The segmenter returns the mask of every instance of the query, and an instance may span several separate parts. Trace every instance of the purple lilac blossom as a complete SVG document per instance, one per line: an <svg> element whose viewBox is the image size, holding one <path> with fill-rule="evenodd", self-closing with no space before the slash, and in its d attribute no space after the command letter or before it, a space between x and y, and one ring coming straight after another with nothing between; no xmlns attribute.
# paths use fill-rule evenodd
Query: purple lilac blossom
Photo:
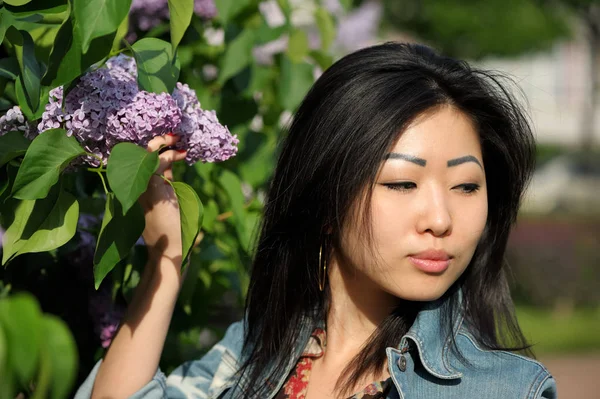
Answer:
<svg viewBox="0 0 600 399"><path fill-rule="evenodd" d="M207 111L202 109L194 90L187 85L179 82L172 95L182 112L182 120L179 126L173 131L183 139L178 143L178 148L187 148L186 162L191 165L200 160L204 162L215 162L227 160L236 154L239 141L236 135L232 136L227 127L220 124L214 111Z"/></svg>
<svg viewBox="0 0 600 399"><path fill-rule="evenodd" d="M181 118L181 112L173 98L169 94L165 93L157 94L144 91L139 91L131 102L116 112L108 116L107 129L108 134L107 141L109 148L120 142L134 142L141 146L146 147L152 138L171 132L180 124Z"/></svg>
<svg viewBox="0 0 600 399"><path fill-rule="evenodd" d="M92 292L90 298L88 310L94 325L94 329L101 342L103 348L108 348L117 331L124 313L124 309L113 302L110 294L110 290L106 289L100 289L102 290Z"/></svg>
<svg viewBox="0 0 600 399"><path fill-rule="evenodd" d="M7 133L11 131L18 131L22 132L25 137L32 140L37 136L37 130L30 123L26 121L24 116L21 110L18 106L13 106L11 109L7 110L6 114L0 117L0 137Z"/></svg>
<svg viewBox="0 0 600 399"><path fill-rule="evenodd" d="M162 22L169 20L168 0L133 0L131 6L129 15L130 21L130 27L134 27L142 31L148 31ZM199 17L205 20L209 20L215 18L218 12L214 0L195 0L194 5L194 13ZM132 39L135 36L131 35Z"/></svg>
<svg viewBox="0 0 600 399"><path fill-rule="evenodd" d="M99 159L105 164L113 146L120 142L132 142L146 146L149 140L159 135L163 135L173 130L180 123L180 111L171 97L167 94L155 94L139 90L135 76L135 63L131 57L120 55L108 61L107 66L88 73L82 76L80 81L67 96L65 106L63 111L63 87L55 88L50 92L49 101L42 116L42 120L38 126L40 132L50 128L65 127L68 136L75 136L87 151L95 155L95 157L84 157L85 161L92 166L100 165Z"/></svg>
<svg viewBox="0 0 600 399"><path fill-rule="evenodd" d="M134 58L121 53L111 58L106 61L106 65L108 69L112 69L119 68L123 70L132 76L137 78L137 66Z"/></svg>
<svg viewBox="0 0 600 399"><path fill-rule="evenodd" d="M347 52L351 52L372 44L376 41L378 30L382 16L383 10L383 6L377 2L365 2L350 13L341 18L338 27L334 46L338 51Z"/></svg>
<svg viewBox="0 0 600 399"><path fill-rule="evenodd" d="M132 75L117 65L112 68L101 68L83 75L80 81L68 94L63 108L63 88L59 87L50 91L49 100L38 126L40 133L49 128L64 127L67 131L67 135L76 137L86 151L92 153L106 163L109 153L107 123L109 117L131 102L138 92L137 81ZM93 157L87 157L86 161L93 166L99 166L99 160Z"/></svg>
<svg viewBox="0 0 600 399"><path fill-rule="evenodd" d="M129 15L131 25L135 26L140 30L147 31L169 18L168 4L167 0L133 0L131 4Z"/></svg>
<svg viewBox="0 0 600 399"><path fill-rule="evenodd" d="M215 18L217 15L218 11L215 4L215 0L195 0L194 5L194 13L201 18L205 20L209 20Z"/></svg>
<svg viewBox="0 0 600 399"><path fill-rule="evenodd" d="M165 93L157 94L138 90L136 78L137 71L134 58L123 55L109 59L104 67L86 74L67 96L65 106L63 107L63 89L59 87L50 92L49 100L38 126L40 133L49 128L64 127L67 131L67 135L76 137L86 151L95 155L85 157L82 161L94 166L106 163L112 147L121 142L132 142L145 147L152 138L173 132L182 136L175 148L188 150L186 161L190 165L200 160L207 162L223 161L236 154L238 141L237 136L232 136L228 129L219 122L214 111L203 110L194 91L186 84L178 83L172 95Z"/></svg>

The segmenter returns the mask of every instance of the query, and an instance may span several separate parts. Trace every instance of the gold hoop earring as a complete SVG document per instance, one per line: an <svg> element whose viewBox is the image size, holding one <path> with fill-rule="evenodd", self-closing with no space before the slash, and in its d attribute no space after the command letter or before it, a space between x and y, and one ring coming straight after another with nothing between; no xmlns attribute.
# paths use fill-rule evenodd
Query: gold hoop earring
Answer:
<svg viewBox="0 0 600 399"><path fill-rule="evenodd" d="M327 275L327 262L324 256L322 256L322 246L321 244L319 251L319 272L318 276L319 290L323 292ZM320 266L323 265L322 267Z"/></svg>

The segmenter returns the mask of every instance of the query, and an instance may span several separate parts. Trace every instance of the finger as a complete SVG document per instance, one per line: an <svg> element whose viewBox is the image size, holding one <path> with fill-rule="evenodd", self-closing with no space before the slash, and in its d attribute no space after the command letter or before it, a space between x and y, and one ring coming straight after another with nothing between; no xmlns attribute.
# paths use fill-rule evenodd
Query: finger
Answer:
<svg viewBox="0 0 600 399"><path fill-rule="evenodd" d="M163 136L158 136L154 138L148 143L147 148L148 152L152 152L157 150L164 146L171 146L175 144L179 141L180 137L172 133L169 133Z"/></svg>
<svg viewBox="0 0 600 399"><path fill-rule="evenodd" d="M164 171L164 177L169 180L172 181L173 179L173 175L171 166Z"/></svg>
<svg viewBox="0 0 600 399"><path fill-rule="evenodd" d="M159 159L159 166L155 174L163 175L167 169L170 169L173 162L179 161L185 159L187 152L184 150L168 150L160 154Z"/></svg>

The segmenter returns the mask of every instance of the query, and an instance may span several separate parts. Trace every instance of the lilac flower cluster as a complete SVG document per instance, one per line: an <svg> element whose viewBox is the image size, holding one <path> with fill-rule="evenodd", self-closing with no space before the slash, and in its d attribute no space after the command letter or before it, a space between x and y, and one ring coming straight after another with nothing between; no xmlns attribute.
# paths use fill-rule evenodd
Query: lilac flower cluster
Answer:
<svg viewBox="0 0 600 399"><path fill-rule="evenodd" d="M106 63L107 68L111 69L115 69L119 68L123 70L133 77L137 77L137 67L134 57L127 56L121 53L107 60Z"/></svg>
<svg viewBox="0 0 600 399"><path fill-rule="evenodd" d="M236 136L232 136L228 129L220 124L214 111L205 111L201 107L196 94L188 85L178 82L172 96L182 112L182 121L174 132L182 138L177 147L187 149L186 162L190 165L200 160L204 162L212 162L226 160L236 154L239 141Z"/></svg>
<svg viewBox="0 0 600 399"><path fill-rule="evenodd" d="M171 132L181 135L181 139L176 148L188 150L186 161L190 165L200 160L207 162L223 161L236 154L238 141L227 128L219 123L214 111L206 111L202 109L195 92L186 85L178 83L172 95L151 93L138 89L136 78L137 71L134 59L123 54L108 60L105 66L82 76L80 81L67 95L65 100L61 87L52 90L41 121L37 127L40 132L52 128L62 127L66 129L69 136L74 136L93 157L87 157L82 160L94 167L106 163L112 147L121 142L132 142L145 147L152 138Z"/></svg>
<svg viewBox="0 0 600 399"><path fill-rule="evenodd" d="M160 24L161 22L169 20L168 0L133 0L131 5L129 17L131 26L143 31L147 31ZM195 0L194 5L194 13L201 18L205 20L213 19L217 14L217 9L214 0Z"/></svg>
<svg viewBox="0 0 600 399"><path fill-rule="evenodd" d="M194 13L201 18L207 20L214 19L217 15L218 11L215 4L214 0L195 0L194 5Z"/></svg>
<svg viewBox="0 0 600 399"><path fill-rule="evenodd" d="M107 119L107 130L110 134L107 138L107 143L109 148L120 142L134 142L146 148L149 141L156 136L163 135L174 130L181 120L181 112L173 99L169 94L163 93L159 94L140 91L132 98L131 102L127 104L114 113L109 115Z"/></svg>
<svg viewBox="0 0 600 399"><path fill-rule="evenodd" d="M118 142L119 132L110 129L108 125L109 119L122 109L132 102L139 91L135 77L122 68L119 62L114 62L107 67L97 69L82 76L79 82L68 94L65 100L62 86L51 90L49 94L49 102L46 106L38 127L40 133L47 129L61 127L66 128L68 136L75 136L87 151L94 154L98 159L91 157L85 160L91 165L98 166L100 158L104 164L109 156L111 146ZM174 124L178 123L178 119Z"/></svg>
<svg viewBox="0 0 600 399"><path fill-rule="evenodd" d="M5 113L7 114L0 116L0 137L7 133L11 131L21 131L24 135L26 137L31 140L37 135L37 131L34 126L33 126L26 121L24 116L21 110L18 106L14 106Z"/></svg>
<svg viewBox="0 0 600 399"><path fill-rule="evenodd" d="M116 334L117 331L125 310L120 306L113 303L110 293L110 290L104 289L92 292L89 303L88 310L94 325L94 330L99 337L103 348L109 347L112 340Z"/></svg>

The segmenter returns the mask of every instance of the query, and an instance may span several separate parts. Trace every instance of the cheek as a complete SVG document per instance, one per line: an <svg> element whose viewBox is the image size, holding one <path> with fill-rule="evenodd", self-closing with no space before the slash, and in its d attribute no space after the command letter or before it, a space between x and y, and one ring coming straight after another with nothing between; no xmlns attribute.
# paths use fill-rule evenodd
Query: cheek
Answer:
<svg viewBox="0 0 600 399"><path fill-rule="evenodd" d="M347 227L341 238L341 250L347 260L351 262L353 266L366 271L375 265L377 254L386 257L390 249L396 248L396 241L392 238L406 235L407 220L405 207L396 200L380 193L376 190L373 194L370 206L370 220L372 231L371 241L372 247L369 246L368 235L364 225L365 221L364 214L354 214L352 221Z"/></svg>
<svg viewBox="0 0 600 399"><path fill-rule="evenodd" d="M464 243L465 247L473 250L474 251L482 235L486 225L488 212L487 199L486 195L482 195L481 200L472 202L467 206L462 207L460 211L457 214L455 221L455 231L460 232L460 238Z"/></svg>
<svg viewBox="0 0 600 399"><path fill-rule="evenodd" d="M391 237L396 237L401 234L406 234L406 230L411 227L409 217L411 213L410 205L399 196L387 195L384 193L374 193L372 202L371 211L374 235L379 245L384 244L386 237L388 242Z"/></svg>

